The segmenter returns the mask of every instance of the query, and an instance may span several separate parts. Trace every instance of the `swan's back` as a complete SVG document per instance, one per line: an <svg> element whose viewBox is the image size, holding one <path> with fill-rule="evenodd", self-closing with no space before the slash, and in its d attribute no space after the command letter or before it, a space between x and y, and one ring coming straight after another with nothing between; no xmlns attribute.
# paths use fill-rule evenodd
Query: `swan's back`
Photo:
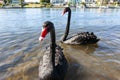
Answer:
<svg viewBox="0 0 120 80"><path fill-rule="evenodd" d="M50 54L50 47L47 48L44 54L43 59L40 63L39 68L39 80L64 80L65 75L67 71L68 65L67 61L64 55L61 47L60 46L56 46L55 62L55 68L53 72L53 68L52 64L51 60L52 62L51 58L52 54Z"/></svg>
<svg viewBox="0 0 120 80"><path fill-rule="evenodd" d="M69 44L93 44L97 43L100 39L98 39L96 35L92 32L91 33L87 32L80 32L82 33L77 33L77 34L72 36L72 37L69 38L65 41L62 43Z"/></svg>

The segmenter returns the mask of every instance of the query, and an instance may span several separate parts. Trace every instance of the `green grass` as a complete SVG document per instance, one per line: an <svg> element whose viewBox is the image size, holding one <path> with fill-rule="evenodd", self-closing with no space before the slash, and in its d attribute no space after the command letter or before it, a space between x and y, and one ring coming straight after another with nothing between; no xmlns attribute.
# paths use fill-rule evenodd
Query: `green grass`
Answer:
<svg viewBox="0 0 120 80"><path fill-rule="evenodd" d="M42 7L44 5L38 4L28 4L23 7L26 7L30 8L35 7Z"/></svg>
<svg viewBox="0 0 120 80"><path fill-rule="evenodd" d="M3 7L3 4L0 3L0 7Z"/></svg>

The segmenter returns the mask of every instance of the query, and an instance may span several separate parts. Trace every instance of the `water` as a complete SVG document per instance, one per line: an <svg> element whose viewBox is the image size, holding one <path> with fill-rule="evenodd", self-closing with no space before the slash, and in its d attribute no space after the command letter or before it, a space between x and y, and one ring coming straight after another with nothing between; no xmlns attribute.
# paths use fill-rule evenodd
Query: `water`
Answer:
<svg viewBox="0 0 120 80"><path fill-rule="evenodd" d="M43 22L47 20L49 20L53 22L55 26L56 30L56 37L58 42L57 42L63 49L64 47L64 53L70 64L69 66L69 70L68 72L65 80L120 80L120 26L120 10L118 9L84 9L72 8L71 28L69 36L77 32L87 31L94 32L101 40L96 44L98 45L88 45L76 46L66 45L59 43L59 41L64 32L67 18L67 14L63 16L61 16L62 10L64 9L60 8L59 9L55 8L49 8L51 9L45 8L40 9L38 8L31 8L29 9L0 9L0 80L38 80L38 66L41 59L43 55L43 51L45 50L45 45L46 47L49 43L49 34L47 37L41 45L38 40Z"/></svg>

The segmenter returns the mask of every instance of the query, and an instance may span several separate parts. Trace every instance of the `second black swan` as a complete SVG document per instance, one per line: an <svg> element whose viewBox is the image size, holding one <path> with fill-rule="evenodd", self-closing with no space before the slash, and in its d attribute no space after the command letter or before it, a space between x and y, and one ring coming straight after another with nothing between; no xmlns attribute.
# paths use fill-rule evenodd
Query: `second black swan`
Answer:
<svg viewBox="0 0 120 80"><path fill-rule="evenodd" d="M89 32L81 32L76 34L69 38L67 38L67 37L69 33L70 26L71 14L71 9L68 7L66 7L63 11L63 16L67 11L68 13L68 17L67 21L66 30L62 38L61 42L67 44L93 44L97 43L100 39L98 39L96 35L92 32L91 33Z"/></svg>

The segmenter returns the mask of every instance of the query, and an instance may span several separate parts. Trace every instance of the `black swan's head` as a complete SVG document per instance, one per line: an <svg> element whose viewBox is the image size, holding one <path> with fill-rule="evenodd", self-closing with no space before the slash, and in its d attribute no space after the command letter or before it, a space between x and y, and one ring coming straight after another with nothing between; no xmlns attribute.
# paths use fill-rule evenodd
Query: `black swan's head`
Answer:
<svg viewBox="0 0 120 80"><path fill-rule="evenodd" d="M67 12L71 11L72 10L68 7L67 7L63 10L62 15L63 15Z"/></svg>
<svg viewBox="0 0 120 80"><path fill-rule="evenodd" d="M40 35L39 39L41 42L52 29L53 29L54 25L53 23L49 21L45 21L43 24L41 35Z"/></svg>

